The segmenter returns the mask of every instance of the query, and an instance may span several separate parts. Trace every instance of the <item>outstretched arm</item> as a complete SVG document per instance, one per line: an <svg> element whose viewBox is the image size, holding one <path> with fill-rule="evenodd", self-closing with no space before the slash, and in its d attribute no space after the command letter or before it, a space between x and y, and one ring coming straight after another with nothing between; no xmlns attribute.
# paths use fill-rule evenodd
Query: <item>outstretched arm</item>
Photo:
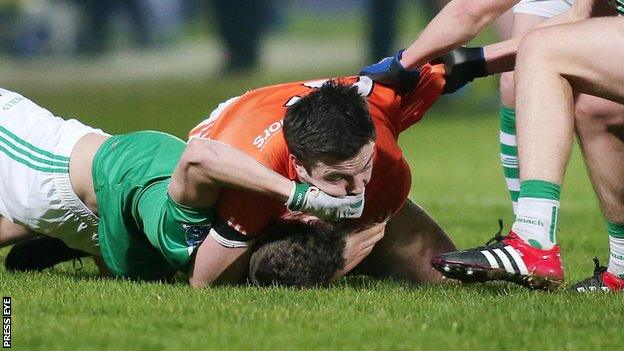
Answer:
<svg viewBox="0 0 624 351"><path fill-rule="evenodd" d="M439 13L428 25L412 45L406 49L400 51L393 57L386 58L378 63L364 67L359 75L366 75L379 82L400 88L404 92L409 90L419 83L419 70L425 64L448 54L452 56L451 50L455 49L471 40L481 31L484 26L493 21L520 0L453 0L442 9ZM456 84L459 79L451 77L447 79L450 83L445 92L452 92L476 77L481 77L487 75L483 62L478 62L477 66L484 67L473 73L472 79L465 80L463 84ZM458 70L472 69L473 64L459 66ZM453 67L446 64L447 72L453 71Z"/></svg>
<svg viewBox="0 0 624 351"><path fill-rule="evenodd" d="M221 283L232 284L243 283L247 269L249 260L249 246L235 247L227 247L218 242L213 237L208 236L199 247L189 274L189 283L195 288L201 288L209 285Z"/></svg>
<svg viewBox="0 0 624 351"><path fill-rule="evenodd" d="M344 218L358 218L363 210L363 194L338 198L332 197L324 193L317 188L306 184L297 184L271 169L263 165L245 153L227 144L212 140L200 138L195 138L190 141L172 177L169 193L172 199L179 204L195 208L207 208L213 206L217 200L222 187L236 188L274 198L285 203L290 210L307 212L329 220Z"/></svg>
<svg viewBox="0 0 624 351"><path fill-rule="evenodd" d="M427 26L415 42L404 51L400 63L407 68L417 68L430 61L447 53L451 50L470 41L488 24L492 22L520 0L453 0L442 9L438 14Z"/></svg>
<svg viewBox="0 0 624 351"><path fill-rule="evenodd" d="M290 194L293 182L278 173L266 167L245 153L229 145L208 139L196 138L190 140L186 149L173 175L169 191L170 196L178 203L195 208L205 208L213 206L218 198L221 187L230 187L243 189L280 200L286 202Z"/></svg>
<svg viewBox="0 0 624 351"><path fill-rule="evenodd" d="M386 58L378 63L364 67L360 74L369 76L375 81L398 87L405 91L419 83L419 67L438 58L445 63L447 74L447 85L444 93L453 92L475 78L513 70L515 63L515 57L520 37L487 46L483 48L467 48L459 47L475 37L482 28L515 4L519 0L453 0L432 20L415 42L406 49L400 51L393 57ZM604 0L577 0L569 11L540 23L536 28L586 19L591 17L612 15L617 12Z"/></svg>

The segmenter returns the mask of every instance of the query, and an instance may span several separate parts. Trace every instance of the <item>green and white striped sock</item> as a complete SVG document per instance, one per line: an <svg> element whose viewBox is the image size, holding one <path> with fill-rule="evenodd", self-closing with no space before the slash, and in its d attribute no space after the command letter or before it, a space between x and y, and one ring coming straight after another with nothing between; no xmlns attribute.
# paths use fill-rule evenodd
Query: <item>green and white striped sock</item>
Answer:
<svg viewBox="0 0 624 351"><path fill-rule="evenodd" d="M620 278L624 278L624 224L618 224L607 222L609 235L610 250L610 254L608 267L608 271L620 277Z"/></svg>
<svg viewBox="0 0 624 351"><path fill-rule="evenodd" d="M559 208L560 186L553 183L541 180L526 180L521 183L518 204L516 210L516 218L511 230L532 246L541 249L547 250L555 246L556 240L557 219Z"/></svg>
<svg viewBox="0 0 624 351"><path fill-rule="evenodd" d="M519 195L520 186L518 164L518 154L516 136L516 126L515 109L510 108L505 106L501 106L500 111L500 157L507 187L512 201L512 204L515 214Z"/></svg>

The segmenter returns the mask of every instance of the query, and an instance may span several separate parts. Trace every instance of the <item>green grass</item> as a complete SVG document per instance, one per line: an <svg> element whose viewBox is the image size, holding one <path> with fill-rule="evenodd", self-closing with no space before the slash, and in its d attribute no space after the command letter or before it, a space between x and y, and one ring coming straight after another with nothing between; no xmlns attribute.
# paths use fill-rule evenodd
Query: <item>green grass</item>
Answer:
<svg viewBox="0 0 624 351"><path fill-rule="evenodd" d="M13 297L13 345L16 350L289 350L294 349L335 350L465 350L554 350L621 349L623 296L580 296L567 293L531 292L509 284L492 284L468 286L420 287L394 282L353 277L330 289L316 290L261 289L241 287L223 287L194 290L184 284L144 284L96 279L94 266L88 263L83 271L75 274L69 264L41 274L8 274L0 269L0 295ZM498 218L511 222L511 210L498 162L498 137L496 105L484 110L454 104L435 108L424 120L400 138L413 172L412 198L426 208L451 235L460 247L482 244L496 231ZM135 83L123 86L84 84L63 87L29 86L12 86L61 116L73 116L114 133L142 129L160 129L184 137L188 130L220 101L253 87L302 77L257 77L224 80ZM569 281L577 280L592 272L591 258L595 255L607 260L607 233L577 150L563 190L560 236Z"/></svg>

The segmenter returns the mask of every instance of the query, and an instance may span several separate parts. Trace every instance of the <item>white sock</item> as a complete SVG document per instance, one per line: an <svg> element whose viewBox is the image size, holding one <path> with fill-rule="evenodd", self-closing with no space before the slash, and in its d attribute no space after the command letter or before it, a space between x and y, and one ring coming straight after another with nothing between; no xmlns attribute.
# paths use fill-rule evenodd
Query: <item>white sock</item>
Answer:
<svg viewBox="0 0 624 351"><path fill-rule="evenodd" d="M522 197L518 199L518 204L516 210L516 219L511 229L525 241L534 247L545 250L551 249L556 243L556 235L557 219L559 208L559 201L547 199Z"/></svg>
<svg viewBox="0 0 624 351"><path fill-rule="evenodd" d="M610 255L608 267L608 271L613 274L622 277L624 276L624 238L618 238L613 236L609 236L610 250Z"/></svg>

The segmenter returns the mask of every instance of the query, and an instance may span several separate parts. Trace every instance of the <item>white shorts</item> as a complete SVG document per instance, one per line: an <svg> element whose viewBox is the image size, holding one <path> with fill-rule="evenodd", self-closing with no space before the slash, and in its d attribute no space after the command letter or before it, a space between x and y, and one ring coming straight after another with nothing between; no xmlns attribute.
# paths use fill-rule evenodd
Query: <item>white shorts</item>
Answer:
<svg viewBox="0 0 624 351"><path fill-rule="evenodd" d="M62 120L21 95L4 89L0 89L0 215L35 232L60 238L71 247L93 254L99 254L98 238L97 233L99 220L82 202L75 193L70 182L69 173L69 157L78 140L90 133L105 133L100 130L89 127L76 120Z"/></svg>
<svg viewBox="0 0 624 351"><path fill-rule="evenodd" d="M513 13L525 14L548 18L558 15L568 10L574 2L574 0L522 0L513 7Z"/></svg>

